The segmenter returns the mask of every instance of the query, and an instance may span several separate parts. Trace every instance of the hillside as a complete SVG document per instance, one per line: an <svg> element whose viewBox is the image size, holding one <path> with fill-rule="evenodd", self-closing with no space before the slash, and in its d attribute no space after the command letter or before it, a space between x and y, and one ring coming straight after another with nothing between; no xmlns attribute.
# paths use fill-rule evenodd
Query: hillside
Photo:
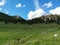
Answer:
<svg viewBox="0 0 60 45"><path fill-rule="evenodd" d="M0 21L6 23L15 23L19 22L20 23L24 23L25 21L22 17L18 16L10 16L7 14L3 14L5 13L0 12Z"/></svg>
<svg viewBox="0 0 60 45"><path fill-rule="evenodd" d="M33 20L26 20L19 16L10 16L6 14L0 12L0 21L2 21L6 23L12 23L17 24L15 23L27 24L34 24L39 23L43 23L47 24L54 23L60 24L60 15L55 15L57 14L53 15L51 14L47 15L44 15L40 17L32 19Z"/></svg>
<svg viewBox="0 0 60 45"><path fill-rule="evenodd" d="M48 15L44 15L40 17L32 19L33 20L28 20L28 23L31 24L37 24L35 23L39 24L37 23L43 23L48 24L53 23L60 24L60 15L54 14L56 15L50 14Z"/></svg>

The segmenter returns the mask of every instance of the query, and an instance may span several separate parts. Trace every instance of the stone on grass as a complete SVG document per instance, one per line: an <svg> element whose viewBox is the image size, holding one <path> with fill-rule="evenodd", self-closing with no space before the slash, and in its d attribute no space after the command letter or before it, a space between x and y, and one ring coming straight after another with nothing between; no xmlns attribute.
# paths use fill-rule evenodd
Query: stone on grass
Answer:
<svg viewBox="0 0 60 45"><path fill-rule="evenodd" d="M57 37L58 35L59 34L54 34L54 37Z"/></svg>

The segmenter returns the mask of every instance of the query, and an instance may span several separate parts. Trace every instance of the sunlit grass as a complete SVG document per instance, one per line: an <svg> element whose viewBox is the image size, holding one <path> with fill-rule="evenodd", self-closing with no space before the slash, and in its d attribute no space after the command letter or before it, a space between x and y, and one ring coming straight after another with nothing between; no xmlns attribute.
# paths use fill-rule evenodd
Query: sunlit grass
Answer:
<svg viewBox="0 0 60 45"><path fill-rule="evenodd" d="M30 25L26 24L8 24L0 23L0 45L10 44L11 45L60 45L60 25L54 24L34 24ZM59 35L56 37L54 37L55 34ZM17 39L21 39L19 41L19 43Z"/></svg>

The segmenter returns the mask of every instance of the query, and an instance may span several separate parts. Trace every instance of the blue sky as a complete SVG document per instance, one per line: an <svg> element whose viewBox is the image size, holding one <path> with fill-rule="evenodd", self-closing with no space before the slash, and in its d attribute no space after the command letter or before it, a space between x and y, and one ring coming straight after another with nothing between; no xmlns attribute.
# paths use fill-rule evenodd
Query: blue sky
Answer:
<svg viewBox="0 0 60 45"><path fill-rule="evenodd" d="M42 13L47 14L52 13L53 14L54 12L54 15L57 9L58 11L57 7L58 8L60 9L60 0L0 0L0 12L6 13L10 15L16 15L20 16L25 19L29 19L28 18L30 19L38 17L44 14L42 14ZM39 13L40 11L41 13ZM57 13L58 15L58 12ZM36 15L35 16L35 14L36 14ZM28 17L28 15L29 15L29 16Z"/></svg>

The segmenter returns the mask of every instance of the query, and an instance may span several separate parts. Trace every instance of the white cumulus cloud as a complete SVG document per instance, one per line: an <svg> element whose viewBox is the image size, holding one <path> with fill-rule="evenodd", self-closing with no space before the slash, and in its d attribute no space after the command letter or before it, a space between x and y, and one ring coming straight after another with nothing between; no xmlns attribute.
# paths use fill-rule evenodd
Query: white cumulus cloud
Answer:
<svg viewBox="0 0 60 45"><path fill-rule="evenodd" d="M29 11L28 16L29 21L30 20L41 16L45 14L46 13L41 7L40 9L39 2L38 0L34 0L35 10L36 11L31 11L33 10Z"/></svg>
<svg viewBox="0 0 60 45"><path fill-rule="evenodd" d="M41 9L38 9L34 11L30 11L28 14L28 18L29 20L32 19L39 17L45 14L45 11L44 10L40 8Z"/></svg>
<svg viewBox="0 0 60 45"><path fill-rule="evenodd" d="M0 6L6 5L5 4L5 0L3 0L0 2Z"/></svg>
<svg viewBox="0 0 60 45"><path fill-rule="evenodd" d="M43 6L46 6L48 8L52 7L53 3L52 5L52 1L48 1L50 2L44 4Z"/></svg>
<svg viewBox="0 0 60 45"><path fill-rule="evenodd" d="M16 6L16 8L25 7L27 5L23 5L20 3L19 2Z"/></svg>
<svg viewBox="0 0 60 45"><path fill-rule="evenodd" d="M49 13L54 14L59 14L60 16L60 7L56 7L55 9L51 9L49 12Z"/></svg>

